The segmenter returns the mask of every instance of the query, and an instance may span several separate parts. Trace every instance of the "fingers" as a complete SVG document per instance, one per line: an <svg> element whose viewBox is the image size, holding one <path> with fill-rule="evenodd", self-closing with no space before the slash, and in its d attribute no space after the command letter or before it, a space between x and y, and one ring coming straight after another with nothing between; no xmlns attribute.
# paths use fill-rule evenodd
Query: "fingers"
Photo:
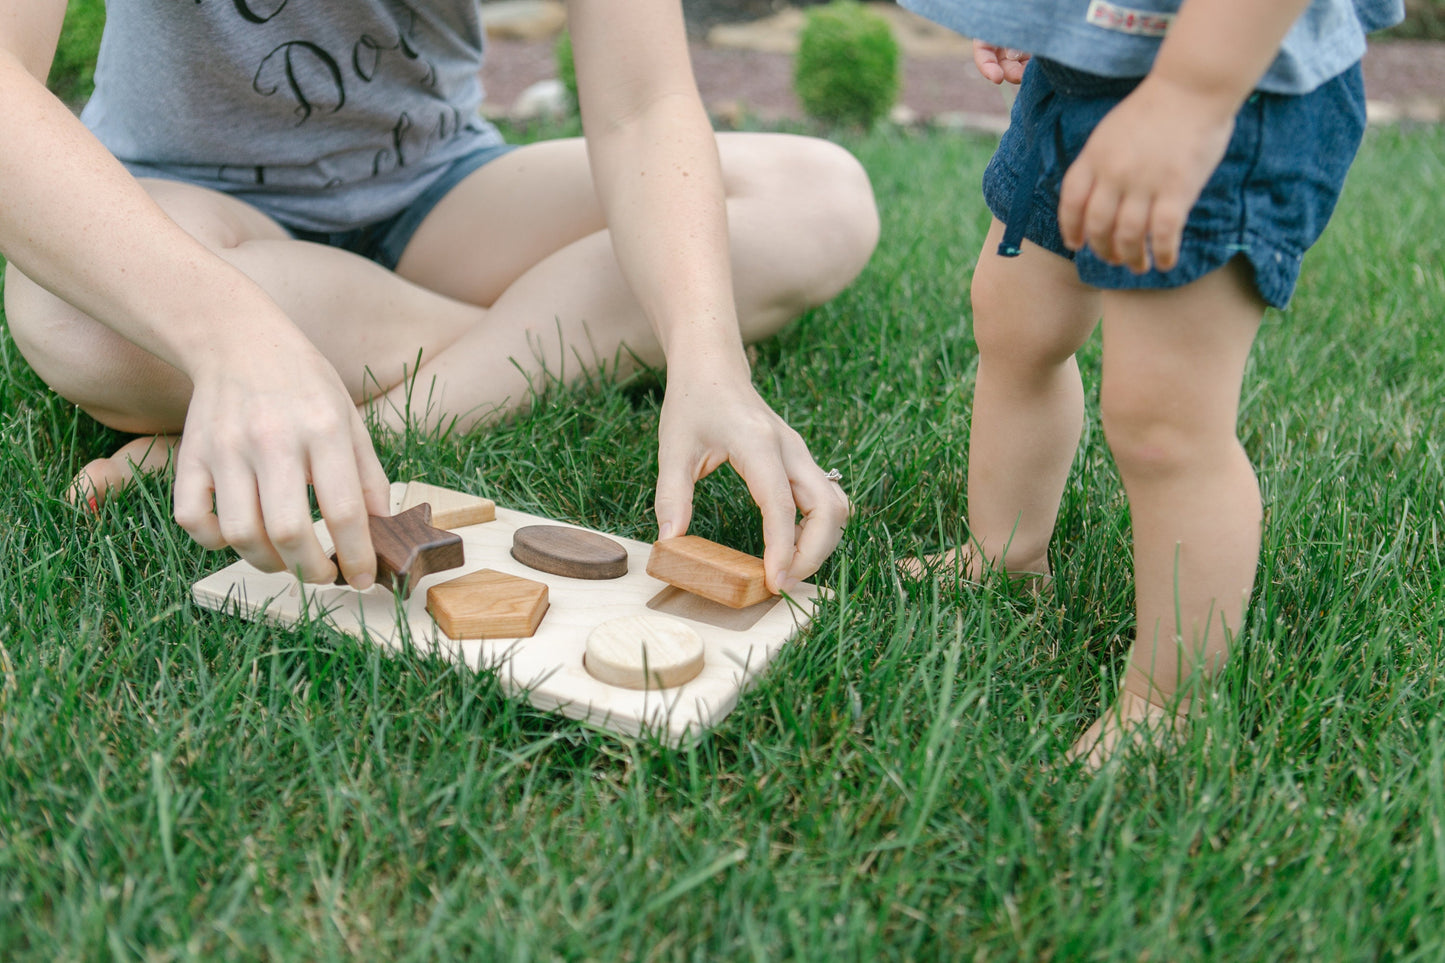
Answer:
<svg viewBox="0 0 1445 963"><path fill-rule="evenodd" d="M1029 55L1021 51L1010 48L1002 48L976 40L973 43L973 56L976 67L984 78L995 84L1006 82L1017 85L1021 82Z"/></svg>
<svg viewBox="0 0 1445 963"><path fill-rule="evenodd" d="M1021 83L1029 55L1017 50L1009 49L1005 51L1004 59L1000 62L1004 72L1004 79L1011 84L1017 85Z"/></svg>
<svg viewBox="0 0 1445 963"><path fill-rule="evenodd" d="M317 536L307 495L310 482L335 547L337 562L350 585L363 590L375 582L375 556L370 537L368 515L389 513L389 485L363 426L358 425L351 438L343 436L314 445L309 461L280 450L262 448L253 452L255 463L218 453L219 467L209 468L196 451L188 453L183 444L178 460L175 491L175 516L178 524L206 549L216 550L229 546L254 567L266 572L289 571L308 582L327 583L335 579L336 569Z"/></svg>
<svg viewBox="0 0 1445 963"><path fill-rule="evenodd" d="M227 544L221 533L218 519L214 511L213 501L214 483L208 468L193 458L188 458L184 442L177 457L177 467L173 498L175 520L193 539L205 548L212 551L224 548Z"/></svg>
<svg viewBox="0 0 1445 963"><path fill-rule="evenodd" d="M975 64L981 75L986 79L995 84L1001 84L1005 78L1005 71L999 63L999 51L997 47L975 40L973 44L973 55Z"/></svg>
<svg viewBox="0 0 1445 963"><path fill-rule="evenodd" d="M803 468L797 474L793 483L794 498L804 517L798 530L795 549L789 572L794 579L802 581L814 574L839 543L851 512L851 504L839 481L830 478L808 457L807 462L811 469Z"/></svg>
<svg viewBox="0 0 1445 963"><path fill-rule="evenodd" d="M767 587L776 594L791 590L797 583L790 570L795 552L794 532L798 507L795 503L791 484L782 460L773 457L758 459L749 465L734 460L734 465L746 483L751 496L761 511L764 541L764 568Z"/></svg>
<svg viewBox="0 0 1445 963"><path fill-rule="evenodd" d="M375 583L376 558L370 535L369 515L389 515L385 476L367 439L363 448L354 437L313 454L311 477L320 513L331 535L337 565L348 584L361 591Z"/></svg>
<svg viewBox="0 0 1445 963"><path fill-rule="evenodd" d="M690 524L695 484L702 474L699 466L692 465L684 458L672 454L666 446L660 453L660 469L656 487L654 504L658 525L658 540L685 535Z"/></svg>
<svg viewBox="0 0 1445 963"><path fill-rule="evenodd" d="M1124 192L1095 178L1085 164L1076 162L1066 174L1061 186L1058 218L1061 234L1067 247L1076 251L1088 247L1102 260L1109 264L1127 267L1136 274L1145 273L1153 266L1162 271L1171 270L1177 263L1188 208L1145 192Z"/></svg>

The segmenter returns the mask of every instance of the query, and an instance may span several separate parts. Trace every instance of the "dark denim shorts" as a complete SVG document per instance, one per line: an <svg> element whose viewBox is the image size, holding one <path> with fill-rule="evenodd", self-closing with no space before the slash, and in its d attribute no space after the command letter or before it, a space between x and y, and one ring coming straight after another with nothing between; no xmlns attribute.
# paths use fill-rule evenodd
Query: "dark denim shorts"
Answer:
<svg viewBox="0 0 1445 963"><path fill-rule="evenodd" d="M1241 108L1227 152L1190 213L1184 230L1179 263L1170 271L1136 275L1124 267L1108 265L1087 249L1075 253L1065 248L1056 219L1061 178L1101 119L1139 83L1139 79L1105 78L1035 58L1028 65L1012 113L1011 123L984 174L984 198L993 214L1007 226L1011 219L1023 222L1022 237L1075 262L1080 280L1096 288L1115 290L1173 288L1198 280L1241 254L1252 265L1259 294L1272 306L1284 308L1293 293L1304 252L1318 239L1331 214L1365 129L1365 102L1361 71L1358 64L1308 94L1293 96L1256 92ZM1017 186L1035 172L1031 202L1015 205Z"/></svg>
<svg viewBox="0 0 1445 963"><path fill-rule="evenodd" d="M395 269L410 240L425 218L446 195L469 175L504 154L514 149L516 145L501 144L477 149L455 161L407 207L391 217L357 228L339 232L324 232L301 229L281 221L282 225L294 238L335 247L361 255L391 270Z"/></svg>

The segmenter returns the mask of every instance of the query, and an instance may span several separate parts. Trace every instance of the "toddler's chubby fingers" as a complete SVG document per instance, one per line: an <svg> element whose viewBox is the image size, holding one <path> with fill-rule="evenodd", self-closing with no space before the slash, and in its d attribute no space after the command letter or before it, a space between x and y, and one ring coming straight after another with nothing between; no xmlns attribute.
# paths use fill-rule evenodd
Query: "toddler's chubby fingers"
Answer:
<svg viewBox="0 0 1445 963"><path fill-rule="evenodd" d="M984 78L995 84L1001 84L1005 79L1005 71L999 60L999 48L975 39L973 43L973 55L976 68Z"/></svg>
<svg viewBox="0 0 1445 963"><path fill-rule="evenodd" d="M1029 56L1027 53L1009 48L1005 51L1004 57L1000 63L1003 70L1005 80L1010 83L1016 85L1021 83Z"/></svg>
<svg viewBox="0 0 1445 963"><path fill-rule="evenodd" d="M1112 262L1128 267L1134 274L1142 274L1148 271L1150 265L1148 239L1151 205L1147 195L1128 195L1121 202L1114 222L1112 249L1118 261Z"/></svg>
<svg viewBox="0 0 1445 963"><path fill-rule="evenodd" d="M1150 250L1155 267L1161 271L1171 270L1178 265L1183 238L1183 232L1187 219L1190 205L1175 199L1165 198L1155 203L1151 211L1148 230Z"/></svg>
<svg viewBox="0 0 1445 963"><path fill-rule="evenodd" d="M1066 246L1073 251L1080 251L1086 243L1085 222L1085 212L1094 186L1092 173L1082 161L1076 161L1066 172L1061 182L1057 218L1061 236Z"/></svg>
<svg viewBox="0 0 1445 963"><path fill-rule="evenodd" d="M1096 182L1090 194L1083 218L1083 231L1086 243L1104 262L1117 265L1122 262L1115 246L1116 226L1121 204L1121 194L1111 185Z"/></svg>

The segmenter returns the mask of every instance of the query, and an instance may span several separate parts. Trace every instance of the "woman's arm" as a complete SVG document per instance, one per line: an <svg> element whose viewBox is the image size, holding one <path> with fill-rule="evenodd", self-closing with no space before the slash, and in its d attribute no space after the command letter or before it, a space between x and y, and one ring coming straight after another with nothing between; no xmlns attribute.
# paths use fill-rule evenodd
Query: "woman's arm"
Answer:
<svg viewBox="0 0 1445 963"><path fill-rule="evenodd" d="M733 297L725 191L716 143L691 71L680 4L675 0L630 0L626 3L572 0L569 13L583 121L597 190L621 269L658 336L669 364L661 430L657 508L660 538L685 533L690 517L693 484L725 462L733 463L762 512L768 585L782 592L814 572L839 541L848 510L846 497L824 478L800 437L762 401L752 386ZM799 509L805 516L801 536L794 529Z"/></svg>
<svg viewBox="0 0 1445 963"><path fill-rule="evenodd" d="M357 412L335 371L263 291L168 218L127 171L44 85L63 19L65 0L0 0L0 103L6 104L0 134L0 251L31 280L188 376L194 386L176 476L176 518L201 543L214 549L228 543L261 568L298 570L311 580L327 580L335 571L311 531L306 482L314 483L348 577L368 583L375 568L364 508L385 512L384 480Z"/></svg>

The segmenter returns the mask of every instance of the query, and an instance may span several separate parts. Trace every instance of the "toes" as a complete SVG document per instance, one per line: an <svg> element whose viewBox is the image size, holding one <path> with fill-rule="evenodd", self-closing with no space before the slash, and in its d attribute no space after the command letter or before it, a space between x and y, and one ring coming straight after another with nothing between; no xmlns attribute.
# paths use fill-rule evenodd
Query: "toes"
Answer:
<svg viewBox="0 0 1445 963"><path fill-rule="evenodd" d="M111 495L124 490L131 485L138 474L165 470L170 467L173 454L180 441L178 436L157 435L133 439L109 457L96 459L86 464L67 487L65 498L72 504L83 505L93 513L97 513Z"/></svg>

